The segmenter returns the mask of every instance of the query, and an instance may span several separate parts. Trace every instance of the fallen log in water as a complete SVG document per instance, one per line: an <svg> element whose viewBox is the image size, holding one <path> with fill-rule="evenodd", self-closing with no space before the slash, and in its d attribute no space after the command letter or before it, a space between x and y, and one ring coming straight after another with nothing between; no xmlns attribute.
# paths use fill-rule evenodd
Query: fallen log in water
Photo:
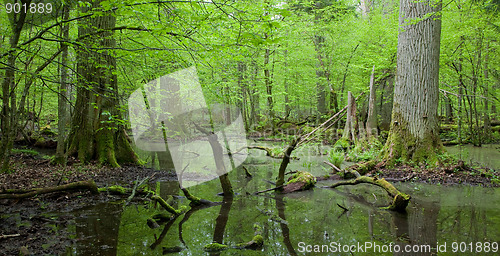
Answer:
<svg viewBox="0 0 500 256"><path fill-rule="evenodd" d="M326 186L329 188L335 188L339 186L348 185L355 185L359 184L364 183L370 184L378 186L382 188L393 198L392 203L388 206L383 208L390 210L397 211L404 211L406 208L411 198L411 196L401 192L395 188L392 184L388 182L384 179L379 179L375 177L359 176L355 179L343 181L338 182L330 186Z"/></svg>

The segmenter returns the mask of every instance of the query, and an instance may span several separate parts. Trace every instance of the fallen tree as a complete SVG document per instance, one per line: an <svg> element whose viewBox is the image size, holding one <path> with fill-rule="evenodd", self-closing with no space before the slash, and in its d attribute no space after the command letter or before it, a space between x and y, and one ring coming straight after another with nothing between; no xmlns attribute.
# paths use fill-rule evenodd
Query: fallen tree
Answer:
<svg viewBox="0 0 500 256"><path fill-rule="evenodd" d="M8 190L0 192L0 199L20 199L32 197L38 195L56 192L68 191L79 190L87 190L94 194L98 194L99 192L97 186L93 180L83 181L75 182L63 185L56 186L43 188L38 188L26 190Z"/></svg>
<svg viewBox="0 0 500 256"><path fill-rule="evenodd" d="M335 188L340 186L349 185L355 185L363 183L375 185L380 187L384 189L392 199L391 205L382 208L384 209L401 212L405 210L412 196L410 196L397 190L394 186L383 178L379 179L376 177L372 177L361 175L353 168L349 168L347 171L356 177L355 179L340 181L330 186L326 186L326 188ZM337 168L336 169L338 171L342 171Z"/></svg>

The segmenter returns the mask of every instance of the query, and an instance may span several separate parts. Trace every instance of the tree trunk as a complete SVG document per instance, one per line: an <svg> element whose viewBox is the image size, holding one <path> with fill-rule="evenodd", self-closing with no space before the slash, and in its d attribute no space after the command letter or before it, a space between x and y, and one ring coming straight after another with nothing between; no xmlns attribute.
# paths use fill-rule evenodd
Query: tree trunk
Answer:
<svg viewBox="0 0 500 256"><path fill-rule="evenodd" d="M259 121L260 98L260 94L257 88L257 83L256 85L258 70L258 65L255 63L253 63L254 69L253 68L252 81L252 87L250 90L250 105L251 103L250 110L250 126L256 125Z"/></svg>
<svg viewBox="0 0 500 256"><path fill-rule="evenodd" d="M347 140L352 142L354 145L357 141L357 136L358 122L356 112L357 112L355 99L351 92L349 90L348 95L348 99L347 112L346 114L347 118L342 137Z"/></svg>
<svg viewBox="0 0 500 256"><path fill-rule="evenodd" d="M61 81L59 88L58 101L58 132L56 154L53 162L59 164L66 164L65 149L65 144L67 108L67 98L68 68L67 69L68 61L68 44L61 43L62 52L60 69ZM65 40L69 40L69 25L67 22L62 29L62 36ZM64 5L63 10L63 20L69 20L69 5Z"/></svg>
<svg viewBox="0 0 500 256"><path fill-rule="evenodd" d="M269 68L270 49L266 49L265 51L264 62L264 76L266 86L267 94L267 101L268 107L269 121L271 125L272 134L274 134L275 130L274 119L275 118L274 111L273 103L272 88L273 87Z"/></svg>
<svg viewBox="0 0 500 256"><path fill-rule="evenodd" d="M81 44L86 46L77 49L77 72L79 73L77 95L74 114L72 120L71 131L68 138L69 142L68 155L77 155L82 162L97 160L101 164L106 164L115 167L119 166L118 162L138 163L138 158L131 146L124 127L118 124L122 116L117 107L119 103L116 70L116 59L112 50L101 50L104 49L113 49L116 44L111 29L115 27L116 17L112 15L107 15L81 19L78 33ZM100 7L100 1L92 2L92 8ZM97 29L102 32L94 36L88 36L95 33ZM89 11L89 7L82 7L83 12Z"/></svg>
<svg viewBox="0 0 500 256"><path fill-rule="evenodd" d="M315 35L315 46L317 54L318 62L316 66L316 74L317 80L316 84L317 96L317 111L320 117L326 113L326 93L324 84L325 76L324 66L322 53L322 49L324 45L325 38L319 35Z"/></svg>
<svg viewBox="0 0 500 256"><path fill-rule="evenodd" d="M397 74L394 95L391 129L385 147L384 160L392 165L398 157L405 161L421 162L427 159L432 163L437 163L436 152L441 152L443 148L439 135L438 119L437 114L439 90L439 61L441 20L439 15L434 12L439 12L441 7L440 3L434 3L428 0L415 3L409 0L400 0L400 14L399 23L401 28L398 38L398 45Z"/></svg>
<svg viewBox="0 0 500 256"><path fill-rule="evenodd" d="M489 114L489 103L488 105L489 96L488 83L489 85L488 74L488 53L489 47L488 42L486 45L484 59L484 82L483 89L485 98L483 99L484 109L483 120L484 124L483 135L485 139L489 140L491 137L491 127Z"/></svg>
<svg viewBox="0 0 500 256"><path fill-rule="evenodd" d="M2 99L3 103L0 117L1 125L0 125L2 134L0 142L0 164L1 172L7 172L10 168L10 161L9 157L17 131L17 125L18 121L15 86L16 88L15 79L16 61L18 54L15 50L9 51L7 58L7 67L5 67L5 74L2 83ZM21 11L18 15L13 15L10 25L11 29L10 46L11 49L16 49L25 23L26 13ZM32 2L23 0L20 3L28 5Z"/></svg>
<svg viewBox="0 0 500 256"><path fill-rule="evenodd" d="M366 123L366 128L367 138L370 139L373 137L377 137L378 136L377 125L377 117L375 105L376 99L376 92L374 84L374 78L375 66L373 66L372 71L372 73L370 79L370 91L369 100L368 111L368 115Z"/></svg>

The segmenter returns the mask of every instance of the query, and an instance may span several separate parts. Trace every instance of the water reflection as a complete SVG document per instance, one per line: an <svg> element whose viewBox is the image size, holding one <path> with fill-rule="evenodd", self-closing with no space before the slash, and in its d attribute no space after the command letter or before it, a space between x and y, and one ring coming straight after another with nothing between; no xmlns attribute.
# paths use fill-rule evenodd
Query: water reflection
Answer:
<svg viewBox="0 0 500 256"><path fill-rule="evenodd" d="M165 254L182 255L207 255L202 246L215 242L228 245L230 249L211 255L350 255L339 253L305 253L299 243L310 245L351 244L370 242L380 245L397 245L401 248L428 245L433 248L432 252L421 252L412 254L407 252L381 253L361 252L354 255L436 255L436 246L446 243L450 254L452 242L500 242L500 189L463 186L440 186L416 183L394 184L398 189L413 196L406 213L394 213L377 208L388 204L389 198L384 190L368 185L363 185L334 189L319 189L284 195L269 193L255 196L251 193L272 187L267 181L272 181L275 175L271 170L276 170L275 162L264 165L260 164L247 166L253 177L249 179L241 169L230 173L230 178L238 195L233 198L224 198L217 195L220 191L219 181L215 180L192 188L190 193L208 200L221 203L216 205L191 208L184 214L160 224L160 228L152 229L147 226L147 219L163 210L149 202L130 204L124 207L121 201L88 207L74 213L78 217L74 228L75 244L68 250L74 255L161 255ZM158 185L160 195L166 199L172 196L170 203L177 208L190 205L181 195L178 183L168 180ZM238 244L250 241L254 234L254 224L261 226L264 243L262 250L244 250L231 248ZM329 185L326 180L318 186ZM339 205L349 210L344 211Z"/></svg>

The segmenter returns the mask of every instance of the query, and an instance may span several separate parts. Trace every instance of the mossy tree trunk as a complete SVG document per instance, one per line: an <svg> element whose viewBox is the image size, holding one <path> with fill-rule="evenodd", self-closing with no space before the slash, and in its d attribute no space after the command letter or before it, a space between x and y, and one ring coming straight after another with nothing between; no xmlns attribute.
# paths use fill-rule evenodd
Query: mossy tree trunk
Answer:
<svg viewBox="0 0 500 256"><path fill-rule="evenodd" d="M437 115L439 90L438 80L439 74L439 58L441 23L440 17L437 13L441 7L440 3L429 0L416 3L409 0L401 0L400 7L400 31L398 39L398 49L397 72L391 125L390 132L385 147L384 160L391 165L397 160L420 162L426 160L435 163L436 159L436 152L441 151L443 147L439 135L438 119Z"/></svg>
<svg viewBox="0 0 500 256"><path fill-rule="evenodd" d="M69 143L68 155L77 155L81 161L98 160L99 163L117 167L119 162L127 162L138 163L138 158L131 146L124 127L118 124L122 116L117 107L120 103L118 97L118 91L116 71L116 59L112 50L116 45L112 31L116 23L116 17L111 14L98 14L92 17L80 20L78 33L80 40L80 46L77 50L77 58L78 86L74 114L72 118L71 129L68 139ZM90 8L96 8L100 7L100 1L92 2L92 7L82 7L82 12L88 12Z"/></svg>

